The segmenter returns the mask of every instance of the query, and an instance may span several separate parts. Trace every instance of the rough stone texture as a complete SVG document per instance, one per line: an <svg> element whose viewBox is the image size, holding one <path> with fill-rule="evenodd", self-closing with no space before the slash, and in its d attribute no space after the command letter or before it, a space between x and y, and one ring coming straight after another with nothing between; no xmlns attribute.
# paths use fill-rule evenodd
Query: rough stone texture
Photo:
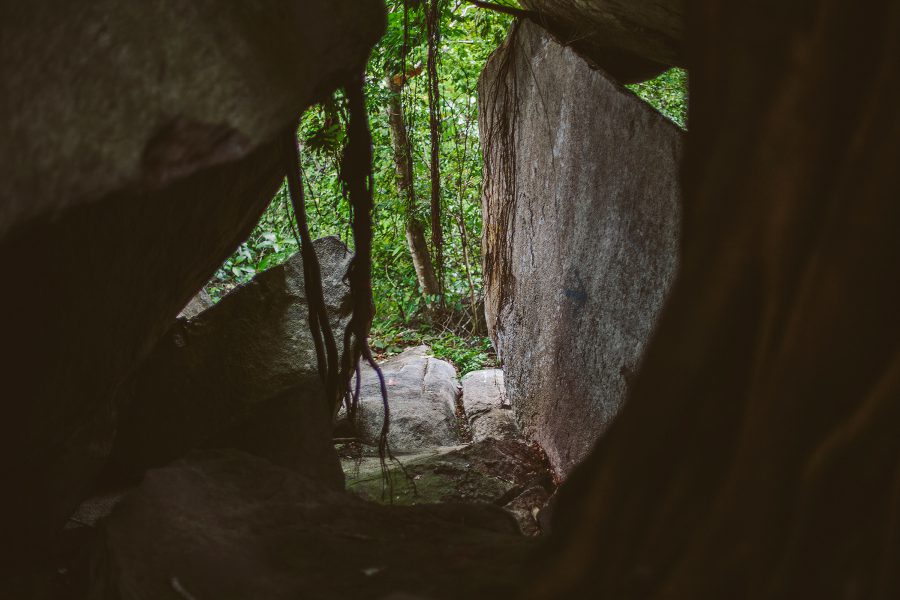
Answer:
<svg viewBox="0 0 900 600"><path fill-rule="evenodd" d="M110 459L110 477L139 478L146 468L162 466L198 446L236 447L265 457L274 462L340 488L344 480L331 441L332 410L328 407L317 370L315 352L309 328L302 260L298 253L283 264L267 270L222 298L216 306L185 322L178 320L126 387L118 402L122 409L116 441ZM330 314L335 338L340 340L349 316L349 286L344 279L352 255L336 236L314 241L321 269L325 302Z"/></svg>
<svg viewBox="0 0 900 600"><path fill-rule="evenodd" d="M512 408L507 400L502 369L488 369L468 373L462 378L463 405L470 432L474 443L489 438L500 439L517 439L521 437Z"/></svg>
<svg viewBox="0 0 900 600"><path fill-rule="evenodd" d="M195 317L205 310L212 307L214 303L205 289L201 289L199 293L195 295L184 309L178 315L179 318L191 319Z"/></svg>
<svg viewBox="0 0 900 600"><path fill-rule="evenodd" d="M536 21L544 25L557 36L558 41L572 47L583 56L622 82L631 82L650 78L670 66L685 66L684 39L684 0L521 0L522 6L537 12Z"/></svg>
<svg viewBox="0 0 900 600"><path fill-rule="evenodd" d="M640 598L644 600L797 599L900 599L900 234L900 4L890 0L867 2L690 0L691 128L683 174L686 211L680 272L623 412L589 458L561 489L552 535L537 578L528 585L528 598Z"/></svg>
<svg viewBox="0 0 900 600"><path fill-rule="evenodd" d="M0 9L0 197L0 254L10 257L3 278L16 286L0 296L0 325L4 346L0 474L13 492L2 497L0 512L13 517L0 524L1 554L27 561L64 524L108 454L115 426L114 391L165 332L177 314L251 229L277 188L285 165L280 138L305 108L363 69L369 50L383 30L383 4L377 0L313 0L298 3L279 0L224 4L210 0L134 3L103 0L59 1L3 5Z"/></svg>
<svg viewBox="0 0 900 600"><path fill-rule="evenodd" d="M207 166L238 160L280 134L302 109L336 88L364 61L371 46L383 29L383 7L376 0L312 0L299 5L278 0L224 6L211 0L199 0L188 6L174 0L135 5L108 0L3 7L0 20L3 114L0 155L7 157L2 185L3 203L0 207L0 236L35 218L58 215L76 205L93 203L123 189L156 189Z"/></svg>
<svg viewBox="0 0 900 600"><path fill-rule="evenodd" d="M565 475L588 451L618 411L671 282L677 261L680 214L678 174L682 140L681 130L607 76L591 68L572 51L557 44L537 26L526 22L488 63L479 83L481 129L485 151L484 237L486 312L489 329L504 367L507 393L525 434L541 444L555 469Z"/></svg>
<svg viewBox="0 0 900 600"><path fill-rule="evenodd" d="M550 495L544 486L537 485L529 488L503 507L515 517L523 534L534 536L542 533L542 528L538 517L547 505Z"/></svg>
<svg viewBox="0 0 900 600"><path fill-rule="evenodd" d="M539 450L520 439L500 440L489 438L466 446L430 448L414 453L396 455L388 463L388 480L384 476L380 460L374 449L346 445L340 450L348 491L364 499L394 505L417 505L452 502L483 502L503 507L516 521L523 534L536 535L541 532L535 517L544 506L555 486L546 458Z"/></svg>
<svg viewBox="0 0 900 600"><path fill-rule="evenodd" d="M71 516L66 526L67 529L79 527L97 527L112 511L115 507L131 489L129 487L105 492L89 498L82 502Z"/></svg>
<svg viewBox="0 0 900 600"><path fill-rule="evenodd" d="M538 485L550 490L553 486L548 463L540 451L521 440L505 440L487 439L467 446L424 448L414 453L394 455L398 462L389 461L393 496L387 493L379 459L375 453L364 449L360 456L342 452L342 461L347 478L347 489L365 499L408 505L447 502L486 502L503 506L526 490Z"/></svg>
<svg viewBox="0 0 900 600"><path fill-rule="evenodd" d="M419 450L427 447L456 445L461 442L456 414L456 401L459 394L459 385L454 367L445 361L428 356L430 349L426 346L419 346L405 351L380 363L386 381L391 413L390 431L388 439L391 449L395 451ZM357 431L362 442L369 444L377 444L381 431L384 413L379 381L376 372L366 365L362 369Z"/></svg>
<svg viewBox="0 0 900 600"><path fill-rule="evenodd" d="M91 600L152 598L283 599L380 599L385 597L466 598L507 598L515 595L532 542L519 534L511 516L491 505L381 506L326 487L260 459L234 451L206 451L149 473L139 489L122 501L104 525L94 555Z"/></svg>

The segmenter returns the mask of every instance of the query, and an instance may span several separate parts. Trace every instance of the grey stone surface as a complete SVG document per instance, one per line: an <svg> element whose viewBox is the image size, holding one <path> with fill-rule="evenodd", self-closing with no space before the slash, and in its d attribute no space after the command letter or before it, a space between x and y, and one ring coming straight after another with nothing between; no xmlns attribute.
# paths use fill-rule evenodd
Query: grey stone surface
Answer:
<svg viewBox="0 0 900 600"><path fill-rule="evenodd" d="M413 451L435 446L451 446L461 443L456 412L456 403L460 390L455 369L450 363L429 356L430 350L426 345L405 350L401 354L386 359L380 364L387 386L390 410L390 431L388 439L391 449L395 451ZM384 413L378 377L374 370L365 365L362 371L357 429L361 440L370 445L377 444L381 432Z"/></svg>
<svg viewBox="0 0 900 600"><path fill-rule="evenodd" d="M195 317L205 310L212 307L214 304L210 296L205 289L201 289L181 311L178 316L181 318L190 319Z"/></svg>
<svg viewBox="0 0 900 600"><path fill-rule="evenodd" d="M684 15L684 0L522 0L522 6L539 13L539 20L556 33L560 42L570 45L585 57L620 80L639 80L648 78L669 66L685 66L684 43L685 20Z"/></svg>
<svg viewBox="0 0 900 600"><path fill-rule="evenodd" d="M225 296L212 308L185 322L179 320L128 384L117 402L123 407L118 434L110 460L110 477L129 479L151 467L164 465L198 446L235 447L267 457L274 462L340 487L343 481L339 463L331 442L332 414L324 397L308 324L302 262L299 253L283 264L269 269ZM340 340L349 316L349 285L343 280L352 255L338 238L330 237L314 241L322 272L324 298L330 314L335 338Z"/></svg>
<svg viewBox="0 0 900 600"><path fill-rule="evenodd" d="M397 594L438 599L477 598L515 598L524 563L535 543L518 533L514 520L500 508L486 504L449 504L418 506L387 506L366 502L348 493L337 491L256 457L234 451L206 451L193 454L162 469L149 471L139 489L125 497L101 528L91 564L91 600L132 600L152 598L245 599L375 599Z"/></svg>
<svg viewBox="0 0 900 600"><path fill-rule="evenodd" d="M557 472L566 475L586 454L617 413L674 276L677 263L681 208L678 177L683 135L677 127L602 72L591 69L577 54L553 41L538 27L524 22L515 40L493 55L479 81L480 123L485 156L484 235L486 314L489 329L504 367L506 390L524 434L541 444Z"/></svg>
<svg viewBox="0 0 900 600"><path fill-rule="evenodd" d="M488 438L501 439L517 439L521 437L512 408L506 396L504 378L502 369L487 369L468 373L462 380L462 393L463 405L472 439L475 443Z"/></svg>
<svg viewBox="0 0 900 600"><path fill-rule="evenodd" d="M4 417L0 432L0 472L15 492L0 500L2 513L20 515L4 526L0 554L25 560L48 547L50 537L63 526L107 458L117 423L112 395L163 335L179 311L251 231L283 179L285 136L302 112L363 69L370 50L384 30L384 4L378 0L263 0L251 3L223 3L212 0L136 2L81 0L4 4L0 11L0 204L0 255L29 259L10 261L3 276L21 290L53 290L43 294L9 293L0 294L0 320L5 358L0 363Z"/></svg>

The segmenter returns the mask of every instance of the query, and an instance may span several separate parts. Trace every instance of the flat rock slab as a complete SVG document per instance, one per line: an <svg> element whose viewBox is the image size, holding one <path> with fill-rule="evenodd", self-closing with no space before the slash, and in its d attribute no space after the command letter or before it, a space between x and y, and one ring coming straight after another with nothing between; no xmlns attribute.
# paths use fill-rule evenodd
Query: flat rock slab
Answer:
<svg viewBox="0 0 900 600"><path fill-rule="evenodd" d="M390 410L390 431L388 440L391 448L394 452L419 451L424 448L439 446L453 446L461 443L460 426L456 414L460 387L454 367L448 362L429 356L430 350L427 346L419 346L405 351L380 363L387 387ZM357 433L364 444L377 445L382 426L384 413L379 380L375 371L367 366L363 366L361 374L360 401L357 425Z"/></svg>
<svg viewBox="0 0 900 600"><path fill-rule="evenodd" d="M442 598L513 598L534 542L520 535L510 515L491 505L385 506L366 502L348 493L332 490L296 473L238 451L200 451L163 469L150 471L139 489L125 498L103 525L92 558L91 600L122 600L182 598L245 600L249 598L281 599Z"/></svg>
<svg viewBox="0 0 900 600"><path fill-rule="evenodd" d="M356 456L346 450L342 451L342 460L348 491L368 500L399 505L413 505L454 502L483 502L505 507L524 493L539 488L543 490L545 499L553 485L548 462L540 451L520 440L505 440L487 439L465 446L432 448L406 455L395 455L396 460L387 462L390 484L384 477L379 458L370 452L362 456ZM530 534L538 531L531 512L512 512L523 531Z"/></svg>
<svg viewBox="0 0 900 600"><path fill-rule="evenodd" d="M504 375L502 369L487 369L468 373L462 378L463 405L472 439L475 443L488 438L501 439L520 439L521 435L515 420L514 413L505 393Z"/></svg>
<svg viewBox="0 0 900 600"><path fill-rule="evenodd" d="M678 260L681 211L679 178L683 136L680 129L601 70L592 69L582 58L553 39L542 29L526 20L488 61L479 83L479 115L485 155L484 216L485 310L489 330L504 368L506 389L525 436L540 443L558 474L565 476L586 456L619 411L675 275Z"/></svg>

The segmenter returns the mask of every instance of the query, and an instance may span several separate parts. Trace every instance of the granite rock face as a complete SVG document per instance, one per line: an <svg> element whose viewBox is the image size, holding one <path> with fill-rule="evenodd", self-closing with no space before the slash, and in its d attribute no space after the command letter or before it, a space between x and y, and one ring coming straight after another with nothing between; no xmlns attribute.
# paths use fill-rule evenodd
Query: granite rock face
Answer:
<svg viewBox="0 0 900 600"><path fill-rule="evenodd" d="M235 451L197 452L165 468L150 471L140 487L122 500L102 527L93 555L89 598L96 600L160 598L374 599L389 597L464 598L506 598L516 596L524 563L535 543L520 534L511 515L490 504L448 504L417 506L384 506L364 501L349 493L337 491L258 458Z"/></svg>
<svg viewBox="0 0 900 600"><path fill-rule="evenodd" d="M438 446L453 446L461 443L456 412L460 388L454 367L448 362L429 356L430 350L426 345L405 350L401 354L384 360L380 365L387 387L391 418L388 440L392 450L400 452ZM381 432L384 413L379 380L374 370L364 364L361 370L361 381L357 431L361 441L376 446Z"/></svg>
<svg viewBox="0 0 900 600"><path fill-rule="evenodd" d="M0 323L5 357L0 366L4 412L0 468L6 483L17 490L0 501L4 514L20 515L0 526L0 536L22 561L43 548L84 496L109 453L116 426L115 393L132 370L147 356L180 311L251 230L277 189L286 169L285 136L304 109L363 71L369 51L384 30L384 5L378 0L313 0L298 3L279 0L224 4L210 0L139 3L91 0L4 5L0 10L0 183L0 254L29 260L11 260L3 276L21 289L47 292L0 294Z"/></svg>
<svg viewBox="0 0 900 600"><path fill-rule="evenodd" d="M537 26L526 22L510 35L516 36L492 56L479 81L480 120L485 159L486 182L483 200L486 313L488 326L504 368L507 394L525 435L539 442L555 469L564 476L585 456L619 410L672 281L677 263L681 207L678 174L682 143L682 131L605 74L592 68L572 50L562 47Z"/></svg>
<svg viewBox="0 0 900 600"><path fill-rule="evenodd" d="M110 460L110 476L126 480L139 478L147 468L162 466L197 447L235 447L267 458L273 462L341 488L344 480L331 442L332 410L328 407L317 369L315 351L308 325L302 261L298 253L286 262L261 273L223 298L214 307L185 322L178 320L127 385L117 403L122 407L118 433ZM349 286L344 279L352 255L335 236L313 242L321 268L325 304L329 310L335 339L341 339L349 317Z"/></svg>

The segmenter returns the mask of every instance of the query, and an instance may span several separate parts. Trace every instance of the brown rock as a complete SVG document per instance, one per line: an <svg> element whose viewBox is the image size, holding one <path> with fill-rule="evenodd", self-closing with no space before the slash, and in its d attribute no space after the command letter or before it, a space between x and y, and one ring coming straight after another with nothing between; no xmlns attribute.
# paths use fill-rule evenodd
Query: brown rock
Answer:
<svg viewBox="0 0 900 600"><path fill-rule="evenodd" d="M537 518L546 505L550 496L546 488L542 486L531 486L503 507L515 517L523 534L531 536L539 535L543 530Z"/></svg>
<svg viewBox="0 0 900 600"><path fill-rule="evenodd" d="M684 167L685 222L680 272L624 409L582 468L562 488L542 575L528 587L530 598L637 598L659 600L900 598L900 292L900 10L896 2L733 2L722 0L691 0L691 132Z"/></svg>
<svg viewBox="0 0 900 600"><path fill-rule="evenodd" d="M684 39L684 0L522 0L522 6L537 13L536 21L547 27L560 43L570 46L585 58L624 84L648 79L672 66L685 66Z"/></svg>
<svg viewBox="0 0 900 600"><path fill-rule="evenodd" d="M506 598L515 595L525 560L534 544L519 534L514 520L501 509L487 505L382 506L324 487L295 473L238 452L199 452L164 469L150 471L140 488L121 502L103 527L93 558L92 600L184 597L228 599L264 598L355 599L392 597L461 598Z"/></svg>
<svg viewBox="0 0 900 600"><path fill-rule="evenodd" d="M314 0L302 3L267 0L252 3L184 2L123 3L110 0L32 2L0 9L0 187L0 253L10 259L3 277L20 291L0 293L0 327L5 351L0 373L4 411L0 471L15 494L5 494L0 509L9 516L1 530L4 549L15 548L15 556L27 561L33 549L43 550L81 498L108 454L116 424L112 396L132 369L145 358L185 304L250 231L277 188L285 169L283 138L304 109L362 70L369 51L383 30L383 4L376 0Z"/></svg>

